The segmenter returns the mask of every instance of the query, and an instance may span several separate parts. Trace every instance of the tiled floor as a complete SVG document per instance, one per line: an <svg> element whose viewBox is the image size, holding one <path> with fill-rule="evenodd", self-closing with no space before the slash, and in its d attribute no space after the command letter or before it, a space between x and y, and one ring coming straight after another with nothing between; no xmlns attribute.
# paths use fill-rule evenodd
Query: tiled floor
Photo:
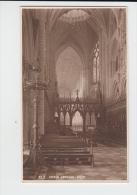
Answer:
<svg viewBox="0 0 137 195"><path fill-rule="evenodd" d="M48 168L44 166L39 169L41 170L37 171L34 175L29 175L28 171L28 167L24 169L24 179L31 180L112 180L110 181L119 180L127 180L127 154L127 149L123 147L107 147L103 145L98 145L98 147L94 147L94 161L95 165L96 166L92 167L89 165L83 165L63 166L53 166L52 168Z"/></svg>

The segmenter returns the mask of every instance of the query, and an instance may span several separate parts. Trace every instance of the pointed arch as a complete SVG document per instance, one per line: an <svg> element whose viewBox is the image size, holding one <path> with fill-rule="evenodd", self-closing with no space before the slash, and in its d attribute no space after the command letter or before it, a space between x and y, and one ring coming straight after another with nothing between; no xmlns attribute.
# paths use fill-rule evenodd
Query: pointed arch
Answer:
<svg viewBox="0 0 137 195"><path fill-rule="evenodd" d="M55 57L55 61L56 63L59 56L63 51L64 50L68 47L71 47L76 51L80 58L82 62L83 67L83 69L85 65L84 64L85 59L84 61L84 55L80 48L78 46L71 42L66 42L66 43L61 46L61 47L57 49Z"/></svg>

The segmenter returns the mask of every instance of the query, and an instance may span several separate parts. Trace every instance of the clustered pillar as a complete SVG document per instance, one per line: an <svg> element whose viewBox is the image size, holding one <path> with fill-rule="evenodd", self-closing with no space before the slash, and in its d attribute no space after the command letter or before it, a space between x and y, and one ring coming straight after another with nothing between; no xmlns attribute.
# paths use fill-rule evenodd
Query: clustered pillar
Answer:
<svg viewBox="0 0 137 195"><path fill-rule="evenodd" d="M40 61L39 59L40 65L42 68L42 70L40 74L40 79L43 80L45 76L44 74L45 72L45 25L44 12L42 9L40 13L39 11L39 53ZM44 99L45 99L44 95L44 91L41 91L39 95L39 132L40 134L44 134Z"/></svg>

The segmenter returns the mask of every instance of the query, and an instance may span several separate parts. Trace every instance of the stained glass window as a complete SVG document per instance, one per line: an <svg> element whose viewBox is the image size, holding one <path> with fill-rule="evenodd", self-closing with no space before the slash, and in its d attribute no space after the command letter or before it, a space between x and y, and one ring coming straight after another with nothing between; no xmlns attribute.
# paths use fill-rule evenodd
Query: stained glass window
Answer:
<svg viewBox="0 0 137 195"><path fill-rule="evenodd" d="M98 82L99 80L99 40L95 47L95 49L93 53L93 82Z"/></svg>

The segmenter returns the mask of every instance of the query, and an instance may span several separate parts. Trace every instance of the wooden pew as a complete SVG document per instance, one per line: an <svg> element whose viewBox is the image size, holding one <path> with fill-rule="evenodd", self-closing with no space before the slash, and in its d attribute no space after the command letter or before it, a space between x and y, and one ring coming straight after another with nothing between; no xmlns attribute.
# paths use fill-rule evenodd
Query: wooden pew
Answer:
<svg viewBox="0 0 137 195"><path fill-rule="evenodd" d="M62 136L52 135L47 136L43 135L45 136L41 136L41 142L40 140L41 146L41 151L47 163L53 164L57 165L56 164L64 165L67 164L67 165L72 163L73 164L81 164L79 163L89 164L92 166L94 166L94 158L91 144L88 144L80 139L75 137L76 136Z"/></svg>
<svg viewBox="0 0 137 195"><path fill-rule="evenodd" d="M40 135L40 139L44 139L48 138L53 139L53 138L58 139L77 139L77 137L75 136L64 136L56 135L52 134L54 135L50 134L52 135L48 134L50 135Z"/></svg>
<svg viewBox="0 0 137 195"><path fill-rule="evenodd" d="M59 164L60 165L66 165L70 164L68 165L75 164L80 164L80 161L82 165L83 163L83 162L87 164L90 164L93 168L94 164L94 158L93 154L87 153L88 154L82 153L62 153L58 152L60 153L51 153L43 154L44 157L47 162L53 165L55 164L55 165Z"/></svg>

